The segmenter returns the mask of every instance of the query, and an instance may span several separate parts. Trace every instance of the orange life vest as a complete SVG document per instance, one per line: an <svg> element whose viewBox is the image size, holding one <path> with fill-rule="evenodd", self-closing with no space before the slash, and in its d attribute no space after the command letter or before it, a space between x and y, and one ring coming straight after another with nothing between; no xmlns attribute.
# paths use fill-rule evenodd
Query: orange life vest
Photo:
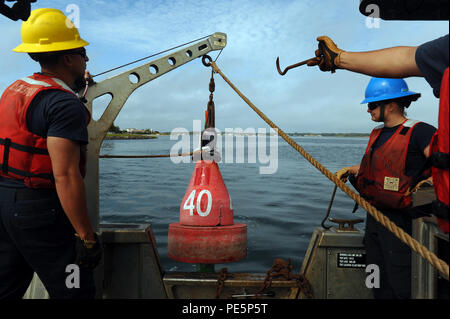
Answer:
<svg viewBox="0 0 450 319"><path fill-rule="evenodd" d="M30 132L27 127L26 116L28 108L31 102L38 93L45 90L54 89L61 90L76 95L64 82L59 79L36 73L31 76L16 81L5 90L0 100L0 144L0 176L13 179L23 180L26 186L30 188L54 188L54 182L50 157L47 148L47 139Z"/></svg>
<svg viewBox="0 0 450 319"><path fill-rule="evenodd" d="M433 136L430 147L430 156L433 181L435 191L437 199L433 203L433 213L437 216L440 227L445 233L449 233L449 68L447 68L444 73L441 84L440 97L438 124L438 129Z"/></svg>
<svg viewBox="0 0 450 319"><path fill-rule="evenodd" d="M405 120L389 139L375 151L372 150L372 146L381 133L383 126L379 126L372 131L366 151L361 163L358 175L354 186L367 201L378 208L393 209L397 210L409 208L412 204L411 196L404 196L413 181L414 177L405 175L406 157L409 143L414 126L420 122L411 120Z"/></svg>

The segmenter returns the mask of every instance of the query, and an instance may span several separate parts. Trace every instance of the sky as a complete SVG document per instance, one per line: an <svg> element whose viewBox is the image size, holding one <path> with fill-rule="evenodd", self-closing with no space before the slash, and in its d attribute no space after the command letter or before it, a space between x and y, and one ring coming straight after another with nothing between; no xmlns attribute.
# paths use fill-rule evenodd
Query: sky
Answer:
<svg viewBox="0 0 450 319"><path fill-rule="evenodd" d="M278 74L274 63L279 56L282 68L314 56L318 36L327 35L342 49L349 51L365 51L401 45L416 46L448 33L448 21L379 21L378 27L367 28L366 19L359 11L359 0L336 1L284 0L225 0L217 1L197 0L193 1L181 0L154 1L138 0L86 0L82 1L38 0L31 8L57 8L68 15L74 13L74 4L79 10L79 30L81 37L91 44L86 47L89 58L87 69L94 74L202 37L217 32L227 33L227 44L217 61L219 68L252 102L285 132L368 133L378 124L371 121L365 105L360 104L370 77L339 69L334 74L305 66L290 70L284 77ZM199 58L188 63L142 86L131 95L115 120L115 125L121 128L150 129L169 132L176 128L184 128L192 132L194 120L203 120L209 94L210 69L204 67ZM39 71L39 65L22 53L16 53L11 50L21 43L20 33L21 21L12 21L0 15L1 42L0 47L0 92L17 79ZM267 124L236 94L220 76L216 75L214 97L217 129L223 131L227 128L268 128ZM438 102L424 78L406 78L410 90L421 93L422 97L408 109L408 117L437 126ZM93 118L98 119L106 106L107 99L101 98L94 102ZM97 82L140 65L139 63L95 78ZM209 53L214 60L219 51ZM140 63L148 63L151 59Z"/></svg>

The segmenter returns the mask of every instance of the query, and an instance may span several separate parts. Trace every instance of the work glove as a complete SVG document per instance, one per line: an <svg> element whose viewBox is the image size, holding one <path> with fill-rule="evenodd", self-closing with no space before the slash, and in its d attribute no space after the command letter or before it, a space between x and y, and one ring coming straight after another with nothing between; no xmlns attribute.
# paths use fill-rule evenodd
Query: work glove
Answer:
<svg viewBox="0 0 450 319"><path fill-rule="evenodd" d="M76 259L75 263L82 268L88 269L92 270L96 268L102 258L102 254L103 250L100 242L96 233L94 233L95 241L88 241L82 240L76 233L76 247L75 245L76 253Z"/></svg>
<svg viewBox="0 0 450 319"><path fill-rule="evenodd" d="M337 177L338 178L345 183L346 181L347 183L347 178L350 174L349 167L345 167L336 172L335 174Z"/></svg>
<svg viewBox="0 0 450 319"><path fill-rule="evenodd" d="M84 77L85 81L87 81L89 85L90 86L94 84L95 84L97 83L93 80L93 76L92 76L89 71L85 70L85 74Z"/></svg>
<svg viewBox="0 0 450 319"><path fill-rule="evenodd" d="M316 57L321 58L318 60L313 60L307 63L308 66L313 66L318 65L321 71L330 71L334 74L335 70L340 68L340 56L342 52L346 52L343 50L338 48L336 44L327 36L321 36L316 39L319 41L318 48L315 52Z"/></svg>
<svg viewBox="0 0 450 319"><path fill-rule="evenodd" d="M409 188L408 189L405 194L404 196L408 196L410 195L419 189L420 189L423 184L428 184L428 186L433 186L433 181L432 177L427 178L419 182L414 186Z"/></svg>

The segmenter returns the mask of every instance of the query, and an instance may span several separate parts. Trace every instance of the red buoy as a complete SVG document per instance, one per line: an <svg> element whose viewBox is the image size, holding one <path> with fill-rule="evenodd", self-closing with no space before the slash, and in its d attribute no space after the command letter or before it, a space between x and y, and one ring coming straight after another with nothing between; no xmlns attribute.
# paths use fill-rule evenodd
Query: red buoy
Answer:
<svg viewBox="0 0 450 319"><path fill-rule="evenodd" d="M245 258L246 254L247 234L247 228L245 224L234 224L232 202L216 162L212 161L201 160L196 163L189 185L180 206L180 223L169 224L168 247L168 256L172 259L183 262L212 264L236 261Z"/></svg>

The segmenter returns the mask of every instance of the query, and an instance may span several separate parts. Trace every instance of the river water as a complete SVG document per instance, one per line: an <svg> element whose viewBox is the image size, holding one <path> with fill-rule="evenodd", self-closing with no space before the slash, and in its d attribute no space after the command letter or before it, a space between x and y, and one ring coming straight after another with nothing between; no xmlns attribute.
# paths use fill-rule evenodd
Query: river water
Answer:
<svg viewBox="0 0 450 319"><path fill-rule="evenodd" d="M227 264L216 265L216 271L226 266L230 272L267 272L275 258L291 259L295 269L299 270L315 227L319 227L327 211L334 184L329 180L282 139L278 137L278 155L276 172L272 174L260 174L260 168L267 166L256 155L256 163L249 163L246 155L244 163L228 162L219 163L220 170L233 203L234 215L234 222L247 224L248 232L247 256L244 260ZM194 163L173 163L170 158L153 158L149 159L100 159L100 215L101 223L135 223L152 224L163 269L170 271L194 271L196 266L174 261L167 257L168 227L170 223L178 222L180 204L193 172ZM318 137L294 137L293 139L328 169L334 172L343 167L359 163L369 138ZM156 139L136 140L104 140L100 154L129 155L168 154L177 141L170 140L169 136L160 136ZM351 213L355 203L338 188L330 217L352 219L365 218L366 212L360 208L355 214ZM245 151L251 148L246 138L243 143ZM234 148L242 146L235 139ZM364 224L358 224L356 228L363 229ZM267 136L267 145L271 142Z"/></svg>

